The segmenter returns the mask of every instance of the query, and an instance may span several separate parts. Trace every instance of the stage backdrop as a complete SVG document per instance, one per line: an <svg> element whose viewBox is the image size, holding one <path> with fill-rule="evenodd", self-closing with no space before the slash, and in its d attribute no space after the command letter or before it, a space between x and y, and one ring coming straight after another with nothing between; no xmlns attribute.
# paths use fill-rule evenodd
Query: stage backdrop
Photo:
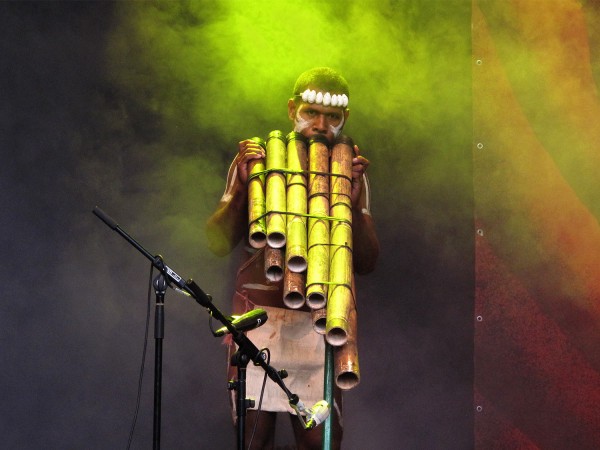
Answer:
<svg viewBox="0 0 600 450"><path fill-rule="evenodd" d="M193 278L225 313L231 313L232 260L209 253L204 226L223 192L227 170L241 139L292 128L285 109L297 74L313 66L329 65L343 72L351 85L350 118L345 129L371 162L372 208L382 247L376 271L358 279L361 384L344 396L344 450L438 448L462 450L473 446L473 279L471 41L471 0L176 0L103 2L0 2L0 193L0 247L3 253L1 309L0 432L3 449L126 449L135 409L146 325L149 261L91 213L97 204L153 254L160 254L181 276ZM235 448L235 435L228 402L225 349L209 331L206 310L170 289L167 293L163 367L162 448L184 450ZM153 333L151 320L138 418L131 449L152 448L153 382ZM289 420L282 420L276 446L292 445Z"/></svg>
<svg viewBox="0 0 600 450"><path fill-rule="evenodd" d="M597 93L600 43L598 7L592 2L570 0L544 1L521 0L499 1L476 0L473 7L473 144L476 239L475 367L475 436L478 449L596 449L600 447L600 219L600 106Z"/></svg>
<svg viewBox="0 0 600 450"><path fill-rule="evenodd" d="M208 253L203 225L221 195L226 171L240 139L289 127L284 108L296 75L307 67L329 64L341 70L350 80L352 113L346 129L372 163L373 209L383 249L376 272L359 280L361 385L345 397L345 449L498 448L600 448L600 239L599 124L600 14L596 2L568 0L392 0L302 1L205 0L136 2L0 2L0 146L3 157L0 180L0 240L3 256L0 338L2 343L0 434L7 449L125 448L134 412L145 329L148 261L93 216L92 207L100 205L153 253L161 253L181 275L195 278L225 312L230 306L230 261ZM168 291L163 394L163 448L208 449L233 447L235 439L226 398L225 351L208 331L206 312L192 301ZM150 341L138 423L131 448L150 448L152 426L152 345ZM278 437L278 446L292 443L286 435Z"/></svg>

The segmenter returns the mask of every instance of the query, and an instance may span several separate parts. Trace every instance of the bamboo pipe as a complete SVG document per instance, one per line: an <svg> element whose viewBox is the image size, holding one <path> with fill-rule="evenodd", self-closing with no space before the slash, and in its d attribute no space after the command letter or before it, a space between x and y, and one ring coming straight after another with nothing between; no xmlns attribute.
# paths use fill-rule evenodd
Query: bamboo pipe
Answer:
<svg viewBox="0 0 600 450"><path fill-rule="evenodd" d="M265 165L264 160L252 160L249 164L248 193L249 229L249 243L254 248L263 248L266 244L265 202L265 174L264 176ZM256 137L251 139L265 149L265 141L260 138Z"/></svg>
<svg viewBox="0 0 600 450"><path fill-rule="evenodd" d="M311 310L312 321L313 325L313 330L319 334L325 335L327 314L326 307L323 308Z"/></svg>
<svg viewBox="0 0 600 450"><path fill-rule="evenodd" d="M283 253L282 249L278 248L273 248L267 245L265 248L264 259L264 264L265 276L269 281L273 282L277 282L283 279L284 269Z"/></svg>
<svg viewBox="0 0 600 450"><path fill-rule="evenodd" d="M307 147L306 140L302 134L297 132L293 132L287 135L287 169L291 172L287 173L287 191L286 196L287 214L286 265L292 272L304 272L307 268L307 230L306 226L307 200L307 185L306 174L308 163Z"/></svg>
<svg viewBox="0 0 600 450"><path fill-rule="evenodd" d="M285 138L282 132L277 130L271 132L268 137L266 145L266 168L268 172L266 178L266 222L267 244L273 248L281 248L285 246L286 242L286 221L285 214L281 214L286 211L286 183L283 171L286 167L286 151Z"/></svg>
<svg viewBox="0 0 600 450"><path fill-rule="evenodd" d="M329 178L328 174L329 166L329 152L326 137L317 134L309 141L309 164L308 203L309 214L308 225L308 257L306 303L311 309L319 309L325 306L327 298L327 284L329 276L329 221L325 217L329 217Z"/></svg>
<svg viewBox="0 0 600 450"><path fill-rule="evenodd" d="M330 215L334 218L331 226L330 271L330 285L327 302L326 340L333 346L339 346L345 344L348 339L348 316L354 299L351 286L353 269L352 252L352 211L351 198L352 160L354 156L354 147L351 138L343 137L337 141L332 150L331 157L331 198Z"/></svg>
<svg viewBox="0 0 600 450"><path fill-rule="evenodd" d="M285 266L283 278L283 301L286 306L291 309L299 309L304 305L305 300L306 275L304 272L300 273L291 271L288 265Z"/></svg>
<svg viewBox="0 0 600 450"><path fill-rule="evenodd" d="M348 390L357 386L360 381L360 375L357 342L357 312L355 303L353 302L350 309L348 317L348 338L346 343L342 346L334 347L334 376L336 385L343 390Z"/></svg>

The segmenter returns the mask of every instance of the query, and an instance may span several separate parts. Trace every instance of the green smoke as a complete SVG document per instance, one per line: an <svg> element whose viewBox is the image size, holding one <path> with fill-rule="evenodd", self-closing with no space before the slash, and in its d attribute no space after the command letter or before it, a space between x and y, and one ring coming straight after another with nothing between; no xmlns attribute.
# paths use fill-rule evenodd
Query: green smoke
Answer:
<svg viewBox="0 0 600 450"><path fill-rule="evenodd" d="M107 58L111 79L127 100L123 106L131 114L138 114L138 122L152 121L153 138L131 150L153 157L154 200L165 208L164 232L179 236L181 252L206 249L202 226L222 193L227 166L237 150L237 141L252 136L265 136L274 129L290 130L285 107L297 75L310 67L326 65L338 70L350 81L350 117L346 130L372 163L369 171L373 187L373 209L382 230L389 223L398 223L398 212L429 223L441 214L435 205L442 200L437 193L450 180L470 180L468 169L470 146L470 1L375 0L371 1L270 1L232 0L228 1L120 2L115 13L118 20L107 45ZM442 189L448 196L452 190Z"/></svg>

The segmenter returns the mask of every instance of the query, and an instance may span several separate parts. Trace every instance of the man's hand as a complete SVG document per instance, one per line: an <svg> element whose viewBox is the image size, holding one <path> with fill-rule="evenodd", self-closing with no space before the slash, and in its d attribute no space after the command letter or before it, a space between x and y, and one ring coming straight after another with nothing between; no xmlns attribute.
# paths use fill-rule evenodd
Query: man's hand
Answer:
<svg viewBox="0 0 600 450"><path fill-rule="evenodd" d="M251 140L244 140L239 143L239 149L238 154L236 157L237 172L239 180L245 186L247 182L250 170L249 169L249 163L254 160L265 159L265 150L258 144Z"/></svg>
<svg viewBox="0 0 600 450"><path fill-rule="evenodd" d="M369 161L364 157L360 155L359 147L356 144L354 147L355 156L352 161L352 176L351 197L352 205L355 206L358 204L362 190L362 183L363 175L366 171L369 165Z"/></svg>

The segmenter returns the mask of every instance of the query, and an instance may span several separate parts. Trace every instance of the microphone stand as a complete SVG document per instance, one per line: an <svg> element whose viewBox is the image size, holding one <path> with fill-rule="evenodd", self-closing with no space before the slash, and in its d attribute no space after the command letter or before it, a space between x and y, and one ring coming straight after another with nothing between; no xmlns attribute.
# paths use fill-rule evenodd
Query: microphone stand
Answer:
<svg viewBox="0 0 600 450"><path fill-rule="evenodd" d="M247 409L255 406L254 400L246 398L246 371L249 360L246 354L235 352L231 358L231 365L237 367L237 381L230 381L228 386L229 390L236 390L236 406L237 428L236 426L237 448L240 450L246 449L245 440L245 424Z"/></svg>
<svg viewBox="0 0 600 450"><path fill-rule="evenodd" d="M154 403L153 426L153 450L160 450L161 411L162 374L162 356L164 333L164 301L167 285L164 277L161 272L153 281L153 286L155 290L156 301L155 312L155 361L154 384Z"/></svg>
<svg viewBox="0 0 600 450"><path fill-rule="evenodd" d="M195 299L197 303L206 308L210 314L222 323L230 332L234 341L238 346L238 352L245 357L246 362L242 367L238 366L238 370L243 369L239 374L243 377L242 384L238 379L238 402L245 408L238 408L244 415L248 404L245 398L245 369L250 360L263 368L271 380L278 384L285 393L291 406L296 407L300 401L299 397L288 389L283 382L285 371L279 372L266 363L262 353L243 332L239 331L232 323L212 302L211 296L205 293L191 278L186 281L168 266L164 262L160 255L154 256L150 253L121 228L110 216L96 206L92 212L108 226L119 234L148 259L152 264L163 275L166 285ZM155 390L154 435L154 450L160 450L160 384L162 376L162 368L155 364L155 378L158 374L158 394ZM162 365L162 349L164 310L164 292L159 300L157 292L157 301L155 322L157 339L156 354L160 359ZM238 424L238 448L242 450L244 445L244 430L245 420ZM162 288L161 283L157 281L154 288L158 291ZM243 384L243 396L239 395L239 385Z"/></svg>

